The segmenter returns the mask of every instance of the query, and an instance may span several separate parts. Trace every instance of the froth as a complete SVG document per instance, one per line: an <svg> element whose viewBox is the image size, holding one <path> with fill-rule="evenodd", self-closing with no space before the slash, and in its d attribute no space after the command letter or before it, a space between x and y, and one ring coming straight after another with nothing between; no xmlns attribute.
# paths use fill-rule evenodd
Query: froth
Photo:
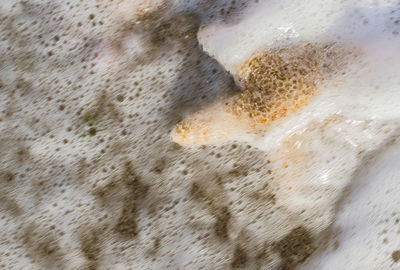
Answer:
<svg viewBox="0 0 400 270"><path fill-rule="evenodd" d="M0 225L0 269L231 269L292 269L314 255L321 254L328 226L333 220L338 199L349 182L365 179L372 184L375 167L367 172L361 164L398 135L397 111L399 59L397 55L398 26L396 6L390 2L284 1L151 1L3 1L0 5L0 131ZM353 233L345 214L336 221L345 233L339 237L339 252L320 258L329 258L329 267L351 250L363 230ZM390 266L397 267L396 237L390 233L387 246L377 260L388 258ZM277 104L282 97L297 108L272 119L260 118L266 102L272 113L291 106ZM278 75L284 93L274 93L274 82L264 78L264 74ZM362 182L355 209L363 202L365 186L369 197L380 186L371 186L372 192ZM385 213L384 222L365 231L390 228L393 219ZM378 169L389 160L396 160L397 153L376 162ZM372 208L358 216L378 215ZM304 70L303 58L311 63L311 68ZM297 86L293 79L299 77L305 87ZM323 64L331 64L333 70L324 70ZM310 267L319 268L319 261L311 262ZM349 203L349 215L355 211ZM280 71L287 63L288 72ZM305 74L290 75L296 70ZM300 105L300 98L309 98ZM390 192L381 196L391 198Z"/></svg>
<svg viewBox="0 0 400 270"><path fill-rule="evenodd" d="M299 3L295 2L276 3L272 1L257 5L243 13L241 18L234 22L212 24L203 27L199 33L199 39L205 51L218 60L235 78L242 92L233 97L226 98L211 107L190 116L173 133L173 140L192 145L216 143L232 140L241 140L267 152L273 177L270 181L275 184L277 204L298 216L317 235L327 230L335 219L336 207L346 188L352 181L356 172L363 167L366 159L378 152L399 135L399 118L395 104L400 100L398 79L399 57L396 49L399 43L397 14L399 9L398 3L382 1L378 3L342 1L339 5L331 1ZM313 63L316 58L316 72L303 70L301 74L302 86L293 88L293 77L298 82L296 75L286 77L294 67L301 68ZM296 56L290 60L290 51L300 42L311 42L314 50L311 58L304 57L304 50L293 50ZM330 51L328 46L317 47L321 44L340 44L340 54ZM318 55L320 51L335 60L334 68ZM344 255L340 252L336 252L334 261ZM318 267L323 265L323 258L317 259ZM279 72L280 67L286 67L284 74ZM385 258L377 254L378 261ZM277 15L266 16L270 11ZM331 72L322 72L327 67ZM222 121L233 118L237 121Z"/></svg>
<svg viewBox="0 0 400 270"><path fill-rule="evenodd" d="M327 246L328 247L300 269L336 269L339 263L345 263L347 269L357 269L361 267L367 269L396 269L398 261L399 245L399 232L398 228L399 218L397 206L399 202L397 198L398 188L397 180L399 176L398 164L399 144L395 140L391 140L379 150L370 154L366 162L358 169L350 186L351 187L341 205L340 210L332 227L332 232L334 236Z"/></svg>

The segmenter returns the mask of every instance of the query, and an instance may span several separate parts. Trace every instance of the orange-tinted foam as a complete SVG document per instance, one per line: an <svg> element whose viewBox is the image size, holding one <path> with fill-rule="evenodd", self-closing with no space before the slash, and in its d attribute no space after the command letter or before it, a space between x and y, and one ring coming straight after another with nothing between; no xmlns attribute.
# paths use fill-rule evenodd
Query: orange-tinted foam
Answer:
<svg viewBox="0 0 400 270"><path fill-rule="evenodd" d="M243 92L235 99L232 105L233 112L240 116L244 114L257 123L261 123L269 125L274 121L284 117L293 112L305 106L316 93L317 84L333 71L338 62L340 54L336 47L332 45L315 45L309 43L305 44L300 44L280 49L274 49L255 55L244 63L241 67L239 73L239 79L243 84L245 88Z"/></svg>
<svg viewBox="0 0 400 270"><path fill-rule="evenodd" d="M258 53L243 63L238 72L238 79L244 85L244 90L239 94L190 116L176 126L172 133L174 140L184 144L193 144L211 143L221 138L248 132L253 133L264 130L274 122L289 115L306 106L317 93L317 88L319 83L330 76L341 64L343 57L343 50L339 50L339 46L332 44L317 45L308 43L298 43L287 47L274 49ZM235 125L243 129L227 127L227 126Z"/></svg>

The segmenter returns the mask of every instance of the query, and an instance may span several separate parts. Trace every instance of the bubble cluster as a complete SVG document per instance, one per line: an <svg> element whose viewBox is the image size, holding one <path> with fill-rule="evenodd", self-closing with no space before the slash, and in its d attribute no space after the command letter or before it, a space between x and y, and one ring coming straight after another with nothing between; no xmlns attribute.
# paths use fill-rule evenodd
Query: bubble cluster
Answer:
<svg viewBox="0 0 400 270"><path fill-rule="evenodd" d="M243 92L233 101L232 109L239 117L243 114L258 123L269 125L274 121L286 116L291 113L307 105L308 101L317 93L317 87L323 80L328 78L332 73L340 67L341 58L343 58L343 49L339 49L338 45L301 44L292 45L286 48L270 50L252 57L241 66L238 76L244 88Z"/></svg>

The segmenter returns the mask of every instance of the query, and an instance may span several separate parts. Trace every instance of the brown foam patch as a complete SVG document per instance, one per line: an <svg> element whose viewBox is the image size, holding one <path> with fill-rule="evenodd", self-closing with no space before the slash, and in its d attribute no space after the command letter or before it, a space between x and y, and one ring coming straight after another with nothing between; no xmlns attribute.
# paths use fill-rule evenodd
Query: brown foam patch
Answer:
<svg viewBox="0 0 400 270"><path fill-rule="evenodd" d="M303 44L299 43L289 47L278 49L274 49L257 54L249 59L240 67L239 74L239 81L245 86L245 90L237 97L234 100L232 107L233 112L239 115L245 114L255 122L269 125L274 121L284 117L307 105L310 99L317 94L317 85L333 72L340 62L340 52L335 44L317 45L309 43Z"/></svg>
<svg viewBox="0 0 400 270"><path fill-rule="evenodd" d="M296 112L307 105L313 97L318 94L318 86L325 80L331 77L343 64L345 50L336 44L322 44L298 43L287 47L268 50L261 53L257 53L248 60L243 63L238 72L238 79L243 85L244 90L239 94L216 103L188 117L174 128L172 132L173 141L183 144L208 144L227 138L231 139L247 133L255 134L266 130L275 122L287 116Z"/></svg>

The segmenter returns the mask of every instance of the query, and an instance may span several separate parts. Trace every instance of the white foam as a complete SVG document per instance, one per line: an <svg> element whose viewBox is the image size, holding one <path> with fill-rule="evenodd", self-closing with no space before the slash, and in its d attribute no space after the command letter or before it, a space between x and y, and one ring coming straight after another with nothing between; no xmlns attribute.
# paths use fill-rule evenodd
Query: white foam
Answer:
<svg viewBox="0 0 400 270"><path fill-rule="evenodd" d="M336 237L332 242L331 246L299 269L337 269L337 265L346 265L346 269L396 269L397 265L392 258L392 253L400 248L398 224L399 216L398 209L399 201L398 196L399 190L398 180L400 176L399 163L400 147L399 143L390 143L379 151L371 154L370 159L359 169L352 182L351 189L342 203L333 227Z"/></svg>

